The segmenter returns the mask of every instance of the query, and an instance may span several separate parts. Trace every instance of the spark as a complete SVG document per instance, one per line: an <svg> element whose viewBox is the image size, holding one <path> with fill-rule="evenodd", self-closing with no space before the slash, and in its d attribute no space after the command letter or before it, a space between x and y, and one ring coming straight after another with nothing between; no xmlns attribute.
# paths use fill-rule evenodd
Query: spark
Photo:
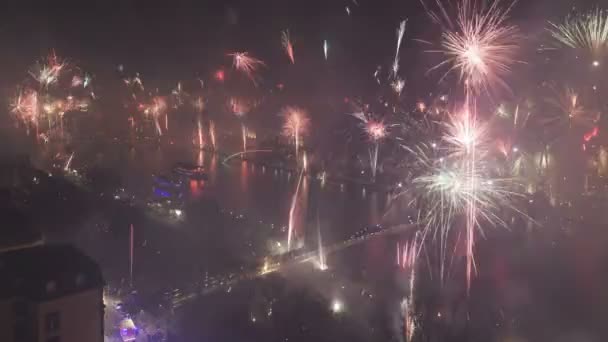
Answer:
<svg viewBox="0 0 608 342"><path fill-rule="evenodd" d="M284 49L292 64L295 64L294 53L293 45L290 38L289 30L284 30L281 35L281 39L282 45Z"/></svg>
<svg viewBox="0 0 608 342"><path fill-rule="evenodd" d="M383 139L387 136L387 129L385 124L381 121L368 120L366 123L365 129L368 137L371 141L375 142L379 141Z"/></svg>
<svg viewBox="0 0 608 342"><path fill-rule="evenodd" d="M145 89L141 78L139 74L140 73L136 73L134 77L130 78L126 78L123 80L126 85L130 87L132 86L133 87L137 86L140 90L140 91L144 91Z"/></svg>
<svg viewBox="0 0 608 342"><path fill-rule="evenodd" d="M265 66L264 62L251 56L250 56L248 52L237 52L228 54L229 56L233 57L233 64L234 68L240 71L244 74L257 86L258 80L255 73L260 67Z"/></svg>
<svg viewBox="0 0 608 342"><path fill-rule="evenodd" d="M396 76L399 68L399 53L402 40L404 34L407 21L408 20L402 20L397 30L397 45L394 59L392 67L392 72L393 76Z"/></svg>
<svg viewBox="0 0 608 342"><path fill-rule="evenodd" d="M493 0L489 6L478 7L473 0L464 0L459 7L455 26L441 4L440 7L448 27L442 35L442 52L447 59L431 69L431 70L447 65L451 65L446 75L453 70L458 70L460 78L465 84L469 90L485 90L497 83L506 87L502 77L509 72L518 45L519 30L514 26L506 23L512 5L505 9L501 9L499 0ZM435 14L430 14L435 18L441 18Z"/></svg>
<svg viewBox="0 0 608 342"><path fill-rule="evenodd" d="M472 153L476 150L479 152L482 145L487 139L487 126L480 124L473 118L471 113L466 109L459 115L451 117L449 122L444 124L447 133L442 137L444 141L451 145L451 152L455 155L466 155Z"/></svg>
<svg viewBox="0 0 608 342"><path fill-rule="evenodd" d="M404 80L397 77L391 84L392 87L395 92L398 96L400 96L405 85L405 81Z"/></svg>
<svg viewBox="0 0 608 342"><path fill-rule="evenodd" d="M175 108L182 105L183 103L183 98L185 94L186 93L182 90L182 86L181 82L178 82L175 89L172 90L172 95L174 96L176 104L175 103Z"/></svg>
<svg viewBox="0 0 608 342"><path fill-rule="evenodd" d="M156 130L159 136L162 135L162 132L159 121L159 117L164 114L167 115L167 104L165 98L160 96L155 96L157 97L152 98L152 104L140 104L139 109L146 115L152 115L152 116ZM167 127L167 122L165 122L165 123Z"/></svg>
<svg viewBox="0 0 608 342"><path fill-rule="evenodd" d="M39 83L41 87L48 88L49 86L57 83L62 72L67 66L67 62L61 60L53 51L43 62L38 62L28 73Z"/></svg>
<svg viewBox="0 0 608 342"><path fill-rule="evenodd" d="M329 59L328 58L329 45L327 40L324 40L323 45L323 49L325 60Z"/></svg>
<svg viewBox="0 0 608 342"><path fill-rule="evenodd" d="M342 301L338 299L334 299L332 302L331 306L331 310L334 314L338 314L343 312L344 308L344 305Z"/></svg>
<svg viewBox="0 0 608 342"><path fill-rule="evenodd" d="M15 97L11 103L11 112L17 115L22 121L26 122L30 122L36 125L38 124L39 111L38 92L28 89L23 91L19 91L18 95Z"/></svg>
<svg viewBox="0 0 608 342"><path fill-rule="evenodd" d="M555 124L567 125L570 129L572 127L573 123L585 125L589 124L592 121L587 112L580 102L580 97L576 90L566 86L562 91L557 91L557 98L550 98L548 102L555 108L559 109L559 111L551 117L548 118L543 122L548 125Z"/></svg>
<svg viewBox="0 0 608 342"><path fill-rule="evenodd" d="M283 108L280 115L284 118L283 133L286 136L294 139L294 143L295 147L296 155L298 155L299 147L301 144L301 137L307 134L309 126L310 121L306 112L301 108L294 106L288 106Z"/></svg>
<svg viewBox="0 0 608 342"><path fill-rule="evenodd" d="M78 75L74 75L71 82L71 86L73 87L77 87L81 86L84 82L83 78Z"/></svg>
<svg viewBox="0 0 608 342"><path fill-rule="evenodd" d="M229 103L229 105L231 112L239 118L243 118L249 111L250 110L250 106L243 100L235 97L231 97Z"/></svg>
<svg viewBox="0 0 608 342"><path fill-rule="evenodd" d="M586 13L567 17L564 22L559 24L549 23L549 30L551 34L557 41L570 48L590 51L591 56L598 57L603 55L608 47L608 14L603 10L597 8Z"/></svg>
<svg viewBox="0 0 608 342"><path fill-rule="evenodd" d="M167 104L165 98L163 97L157 96L152 99L152 106L148 108L150 112L153 116L157 117L161 115L162 114L166 113L167 108Z"/></svg>
<svg viewBox="0 0 608 342"><path fill-rule="evenodd" d="M205 103L202 97L198 97L192 102L192 106L200 113L202 113L205 108Z"/></svg>
<svg viewBox="0 0 608 342"><path fill-rule="evenodd" d="M91 83L92 82L92 78L89 74L85 73L83 84L83 88L87 88Z"/></svg>

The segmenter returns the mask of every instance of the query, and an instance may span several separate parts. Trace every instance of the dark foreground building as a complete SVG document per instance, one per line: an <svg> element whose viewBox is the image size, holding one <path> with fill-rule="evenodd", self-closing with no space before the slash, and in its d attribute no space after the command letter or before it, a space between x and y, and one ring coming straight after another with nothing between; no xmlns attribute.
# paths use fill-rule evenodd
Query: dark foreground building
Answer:
<svg viewBox="0 0 608 342"><path fill-rule="evenodd" d="M0 342L103 342L103 321L104 317L103 294L103 279L99 266L90 258L71 245L40 245L12 250L0 254Z"/></svg>

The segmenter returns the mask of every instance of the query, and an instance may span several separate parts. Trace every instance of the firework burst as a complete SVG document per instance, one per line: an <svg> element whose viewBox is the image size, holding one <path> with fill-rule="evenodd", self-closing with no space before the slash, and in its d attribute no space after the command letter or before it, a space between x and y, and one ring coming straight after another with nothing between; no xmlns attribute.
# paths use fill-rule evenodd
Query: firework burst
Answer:
<svg viewBox="0 0 608 342"><path fill-rule="evenodd" d="M46 88L57 83L61 74L67 67L68 63L61 60L53 51L44 61L36 63L33 68L29 72L30 76L34 78L39 84L41 88Z"/></svg>
<svg viewBox="0 0 608 342"><path fill-rule="evenodd" d="M284 108L283 108L280 115L284 118L283 133L286 136L294 139L294 142L296 155L298 155L299 149L300 144L301 146L301 137L307 134L308 132L310 121L306 112L306 111L301 108L294 106L289 106Z"/></svg>
<svg viewBox="0 0 608 342"><path fill-rule="evenodd" d="M442 35L442 44L443 50L434 52L441 52L447 59L430 70L447 65L451 66L446 74L453 70L458 70L460 78L466 85L467 89L484 90L497 83L506 87L502 77L510 71L510 67L514 62L514 56L518 46L519 30L514 26L507 24L508 14L512 6L505 8L500 7L500 0L493 0L488 7L476 5L474 0L464 0L459 6L455 24L449 17L445 8L440 4L442 16L431 13L432 18L444 23L447 28Z"/></svg>
<svg viewBox="0 0 608 342"><path fill-rule="evenodd" d="M19 91L19 92L11 102L11 112L17 116L20 120L27 123L38 124L39 114L40 114L38 96L38 92L28 89Z"/></svg>
<svg viewBox="0 0 608 342"><path fill-rule="evenodd" d="M391 84L391 86L395 93L400 97L403 90L405 85L405 81L404 80L397 77L396 78Z"/></svg>
<svg viewBox="0 0 608 342"><path fill-rule="evenodd" d="M519 213L513 204L514 197L521 196L520 186L514 179L498 177L489 161L488 154L489 146L486 126L475 121L465 109L461 115L453 116L449 122L445 123L441 146L421 144L412 149L407 148L415 157L421 173L413 179L412 185L417 197L415 201L420 205L424 224L424 237L429 234L440 242L441 280L444 276L447 258L447 245L451 229L460 226L461 217L464 222L464 241L466 248L466 280L469 287L475 265L473 252L474 248L476 231L482 232L483 221L492 225L507 225L501 214L508 208ZM458 238L463 231L458 230Z"/></svg>
<svg viewBox="0 0 608 342"><path fill-rule="evenodd" d="M608 48L608 14L604 11L597 8L589 12L578 15L570 16L565 19L563 23L559 24L549 23L548 29L553 37L559 42L571 48L575 49L588 50L593 57L600 57L605 53Z"/></svg>
<svg viewBox="0 0 608 342"><path fill-rule="evenodd" d="M241 120L241 131L243 150L244 154L247 150L247 128L245 124L244 118L250 109L249 105L243 100L233 97L230 100L229 105L232 112L235 116Z"/></svg>
<svg viewBox="0 0 608 342"><path fill-rule="evenodd" d="M584 126L589 126L593 121L588 112L582 105L580 95L574 88L566 87L559 91L555 91L557 97L548 98L548 103L557 110L553 115L544 120L543 123L549 126L555 125L562 126L567 126L568 128L572 128L573 124Z"/></svg>
<svg viewBox="0 0 608 342"><path fill-rule="evenodd" d="M258 78L255 74L260 67L265 66L264 62L251 56L250 56L248 52L234 52L227 55L233 57L233 64L234 68L240 71L244 74L257 86L258 82Z"/></svg>
<svg viewBox="0 0 608 342"><path fill-rule="evenodd" d="M372 145L369 150L371 175L373 179L375 179L377 171L378 154L381 141L387 137L388 133L388 126L381 120L375 120L372 116L361 111L351 114L351 115L361 121L361 125L365 133L366 137L371 143Z"/></svg>

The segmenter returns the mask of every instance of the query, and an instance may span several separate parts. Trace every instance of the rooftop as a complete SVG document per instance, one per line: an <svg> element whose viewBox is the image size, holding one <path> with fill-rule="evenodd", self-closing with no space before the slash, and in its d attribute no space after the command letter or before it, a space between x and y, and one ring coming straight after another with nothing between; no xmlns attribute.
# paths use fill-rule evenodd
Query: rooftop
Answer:
<svg viewBox="0 0 608 342"><path fill-rule="evenodd" d="M35 301L41 301L50 300L64 296L68 294L81 292L93 288L103 286L103 278L99 267L94 260L84 254L73 246L65 244L51 244L38 246L5 252L0 254L0 276L3 280L0 284L0 298L17 297L23 297Z"/></svg>

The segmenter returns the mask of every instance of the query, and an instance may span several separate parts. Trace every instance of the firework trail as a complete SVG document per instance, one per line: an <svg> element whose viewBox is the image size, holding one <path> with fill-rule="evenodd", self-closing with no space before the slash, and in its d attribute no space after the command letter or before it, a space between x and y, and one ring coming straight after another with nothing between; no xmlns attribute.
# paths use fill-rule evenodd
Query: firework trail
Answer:
<svg viewBox="0 0 608 342"><path fill-rule="evenodd" d="M175 103L174 108L176 108L184 104L183 98L185 94L185 93L182 89L182 87L181 82L178 82L175 89L172 90L172 94L175 100Z"/></svg>
<svg viewBox="0 0 608 342"><path fill-rule="evenodd" d="M225 158L222 162L224 164L225 164L232 159L238 156L242 156L246 154L257 153L265 153L263 152L269 153L274 151L271 150L248 150L250 151L242 152L243 151L235 153Z"/></svg>
<svg viewBox="0 0 608 342"><path fill-rule="evenodd" d="M287 246L287 252L291 251L291 246L293 237L293 233L295 224L295 212L299 193L304 171L304 169L302 168L299 175L296 187L292 200L289 213L288 229Z"/></svg>
<svg viewBox="0 0 608 342"><path fill-rule="evenodd" d="M151 115L153 119L158 135L162 137L162 131L160 126L159 119L162 115L167 113L167 105L166 101L163 97L157 96L152 99L152 103L147 105L143 104L139 106L145 115Z"/></svg>
<svg viewBox="0 0 608 342"><path fill-rule="evenodd" d="M317 227L318 249L318 268L323 271L327 270L328 268L326 261L326 256L323 247L321 232L321 227L319 219L319 214L317 209Z"/></svg>
<svg viewBox="0 0 608 342"><path fill-rule="evenodd" d="M229 104L231 110L235 116L241 120L241 131L243 148L243 152L247 152L247 128L244 121L243 121L245 116L250 108L245 102L234 97L232 97Z"/></svg>
<svg viewBox="0 0 608 342"><path fill-rule="evenodd" d="M293 45L290 38L289 30L284 30L281 35L281 39L282 45L284 49L292 64L295 64L294 53Z"/></svg>
<svg viewBox="0 0 608 342"><path fill-rule="evenodd" d="M204 147L203 130L202 123L200 117L199 117L197 121L197 131L198 145L199 149L203 149Z"/></svg>
<svg viewBox="0 0 608 342"><path fill-rule="evenodd" d="M73 151L65 164L64 169L64 171L68 171L70 170L70 166L74 156L74 152Z"/></svg>
<svg viewBox="0 0 608 342"><path fill-rule="evenodd" d="M405 20L401 21L400 25L397 30L397 45L394 59L392 67L392 75L394 78L397 74L399 67L399 53L402 40L404 34L407 21L408 20Z"/></svg>
<svg viewBox="0 0 608 342"><path fill-rule="evenodd" d="M280 115L284 117L283 134L286 136L294 139L296 157L299 153L299 148L301 144L301 137L307 134L309 126L310 121L306 112L301 108L294 106L288 106L283 108Z"/></svg>
<svg viewBox="0 0 608 342"><path fill-rule="evenodd" d="M202 113L205 108L205 103L202 97L197 97L192 103L192 105L197 112Z"/></svg>
<svg viewBox="0 0 608 342"><path fill-rule="evenodd" d="M323 49L325 60L329 59L328 58L329 45L327 40L324 40L323 45Z"/></svg>
<svg viewBox="0 0 608 342"><path fill-rule="evenodd" d="M415 314L416 314L414 305L415 295L416 267L419 254L422 247L422 242L420 239L420 234L418 231L412 240L407 242L402 246L398 242L397 247L397 264L403 269L409 273L409 295L403 299L401 303L401 310L403 317L403 322L405 341L411 341L415 332L416 327Z"/></svg>
<svg viewBox="0 0 608 342"><path fill-rule="evenodd" d="M507 88L502 76L510 72L510 67L514 62L514 56L518 46L519 31L515 26L507 24L508 15L513 4L505 9L500 8L500 0L492 0L489 6L477 5L475 0L463 0L458 6L455 24L450 18L446 10L438 0L441 14L429 12L433 19L446 27L442 37L442 50L433 52L440 52L446 57L444 61L431 69L432 70L448 65L450 66L444 77L454 70L458 70L460 78L466 86L467 90L486 90L497 83Z"/></svg>
<svg viewBox="0 0 608 342"><path fill-rule="evenodd" d="M210 138L213 148L213 149L217 151L216 139L215 132L215 125L213 121L210 121L209 124L209 132Z"/></svg>
<svg viewBox="0 0 608 342"><path fill-rule="evenodd" d="M264 62L251 56L250 56L248 52L234 52L227 55L233 57L233 64L234 68L240 71L244 74L257 86L258 82L258 78L256 77L255 73L260 67L265 66Z"/></svg>
<svg viewBox="0 0 608 342"><path fill-rule="evenodd" d="M243 123L241 123L241 130L243 149L243 154L247 152L247 128L245 124Z"/></svg>
<svg viewBox="0 0 608 342"><path fill-rule="evenodd" d="M373 148L370 152L370 156L372 173L372 178L375 179L376 177L378 156L379 148L379 144L382 139L386 137L386 126L381 122L369 121L366 130L373 143Z"/></svg>
<svg viewBox="0 0 608 342"><path fill-rule="evenodd" d="M90 84L91 86L92 78L90 74L85 73L83 84L83 88L87 88Z"/></svg>
<svg viewBox="0 0 608 342"><path fill-rule="evenodd" d="M569 16L560 24L549 23L548 29L553 37L559 42L566 46L574 49L587 50L593 57L598 58L605 54L608 47L608 16L606 12L598 8L583 14L573 16Z"/></svg>
<svg viewBox="0 0 608 342"><path fill-rule="evenodd" d="M378 155L380 142L386 138L388 133L386 124L380 120L376 120L367 116L364 112L358 112L351 115L361 121L363 128L367 138L372 144L372 146L369 151L370 157L370 167L373 179L376 179L377 167Z"/></svg>

